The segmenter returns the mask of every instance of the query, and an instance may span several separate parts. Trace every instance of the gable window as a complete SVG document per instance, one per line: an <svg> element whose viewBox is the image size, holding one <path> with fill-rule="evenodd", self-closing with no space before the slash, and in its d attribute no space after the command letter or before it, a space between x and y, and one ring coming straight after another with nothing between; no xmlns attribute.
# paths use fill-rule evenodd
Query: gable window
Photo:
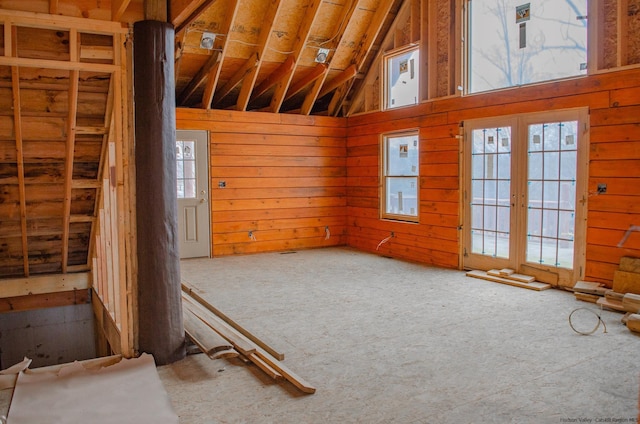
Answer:
<svg viewBox="0 0 640 424"><path fill-rule="evenodd" d="M384 63L384 87L385 98L384 100L385 108L388 109L417 104L419 92L419 74L418 66L419 62L418 58L419 50L415 47L408 50L404 49L398 52L392 52L385 56Z"/></svg>
<svg viewBox="0 0 640 424"><path fill-rule="evenodd" d="M468 10L468 87L467 91L473 93L581 75L587 73L587 0L494 0L469 0L467 4Z"/></svg>
<svg viewBox="0 0 640 424"><path fill-rule="evenodd" d="M382 135L382 159L383 163L382 170L382 218L418 222L419 190L419 135L418 130Z"/></svg>

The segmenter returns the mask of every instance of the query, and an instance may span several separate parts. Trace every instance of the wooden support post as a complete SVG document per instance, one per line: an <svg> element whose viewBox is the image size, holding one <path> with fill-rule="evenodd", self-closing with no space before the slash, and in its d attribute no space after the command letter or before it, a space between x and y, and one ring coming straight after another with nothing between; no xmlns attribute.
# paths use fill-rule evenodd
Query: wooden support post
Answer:
<svg viewBox="0 0 640 424"><path fill-rule="evenodd" d="M167 364L184 358L185 352L179 262L176 187L175 124L175 100L173 44L174 32L171 24L155 21L143 21L134 23L134 62L136 162L137 247L138 257L138 319L139 351L153 354L157 364Z"/></svg>

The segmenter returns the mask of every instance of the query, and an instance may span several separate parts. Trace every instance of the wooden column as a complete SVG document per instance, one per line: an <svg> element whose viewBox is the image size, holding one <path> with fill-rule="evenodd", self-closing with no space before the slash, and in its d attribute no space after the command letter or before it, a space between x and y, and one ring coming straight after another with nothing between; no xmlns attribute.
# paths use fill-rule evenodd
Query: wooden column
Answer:
<svg viewBox="0 0 640 424"><path fill-rule="evenodd" d="M181 359L185 356L180 277L176 193L175 120L174 53L174 31L172 25L165 22L147 20L134 23L134 84L135 118L136 194L137 227L139 351L153 354L157 364L167 364Z"/></svg>

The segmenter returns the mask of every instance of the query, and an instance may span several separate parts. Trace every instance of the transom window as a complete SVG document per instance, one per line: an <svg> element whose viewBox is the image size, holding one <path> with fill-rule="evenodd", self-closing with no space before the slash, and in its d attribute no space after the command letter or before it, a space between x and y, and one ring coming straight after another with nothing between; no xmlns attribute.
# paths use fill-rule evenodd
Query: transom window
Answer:
<svg viewBox="0 0 640 424"><path fill-rule="evenodd" d="M418 221L419 191L419 135L417 130L399 133L383 135L382 140L383 171L382 179L383 183L382 198L382 218L410 221Z"/></svg>
<svg viewBox="0 0 640 424"><path fill-rule="evenodd" d="M417 104L419 93L419 76L418 61L419 51L417 47L409 49L405 49L399 52L393 52L388 54L385 58L384 62L385 66L384 73L385 77L384 82L385 87L384 91L385 95L384 103L386 109L388 109Z"/></svg>
<svg viewBox="0 0 640 424"><path fill-rule="evenodd" d="M479 92L587 74L587 0L531 0L527 2L520 0L475 0L467 2L468 10L468 92Z"/></svg>

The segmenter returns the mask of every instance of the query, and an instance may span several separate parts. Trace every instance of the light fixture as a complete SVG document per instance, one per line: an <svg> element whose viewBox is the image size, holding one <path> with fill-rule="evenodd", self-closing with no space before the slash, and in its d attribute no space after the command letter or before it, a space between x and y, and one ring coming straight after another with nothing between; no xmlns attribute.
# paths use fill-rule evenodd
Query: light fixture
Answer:
<svg viewBox="0 0 640 424"><path fill-rule="evenodd" d="M200 46L201 49L211 50L213 48L216 35L213 33L207 32L203 32L201 37Z"/></svg>
<svg viewBox="0 0 640 424"><path fill-rule="evenodd" d="M315 58L315 62L320 63L325 63L327 59L328 55L330 51L329 49L321 48L319 48L317 54Z"/></svg>

